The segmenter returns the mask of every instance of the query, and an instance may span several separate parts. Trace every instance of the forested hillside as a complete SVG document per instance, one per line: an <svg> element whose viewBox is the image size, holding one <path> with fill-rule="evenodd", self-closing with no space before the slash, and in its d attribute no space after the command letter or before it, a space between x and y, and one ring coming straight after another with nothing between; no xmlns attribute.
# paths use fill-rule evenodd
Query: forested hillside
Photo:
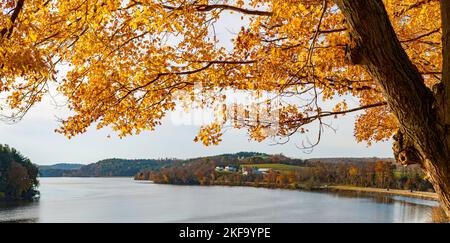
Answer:
<svg viewBox="0 0 450 243"><path fill-rule="evenodd" d="M168 167L180 162L180 160L172 159L160 159L156 160L150 159L133 160L121 159L107 159L95 163L83 166L77 170L65 171L63 176L74 177L103 177L126 176L133 176L137 173L141 171L148 170L158 170L162 168Z"/></svg>
<svg viewBox="0 0 450 243"><path fill-rule="evenodd" d="M83 165L81 164L74 164L62 163L60 164L51 165L45 166L38 166L39 170L39 176L44 177L61 177L71 171L80 169Z"/></svg>

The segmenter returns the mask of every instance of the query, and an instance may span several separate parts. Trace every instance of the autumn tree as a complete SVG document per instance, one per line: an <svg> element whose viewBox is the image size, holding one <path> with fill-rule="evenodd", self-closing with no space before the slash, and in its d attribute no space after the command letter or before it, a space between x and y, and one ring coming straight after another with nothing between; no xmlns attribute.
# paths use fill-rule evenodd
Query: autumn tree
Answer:
<svg viewBox="0 0 450 243"><path fill-rule="evenodd" d="M25 167L15 162L14 161L11 165L9 173L9 181L12 188L13 195L17 197L21 196L22 194L23 193L27 191L33 185L32 181L28 175L28 173Z"/></svg>
<svg viewBox="0 0 450 243"><path fill-rule="evenodd" d="M2 107L5 119L18 120L53 87L66 96L71 115L64 118L58 131L69 137L85 132L92 125L99 129L109 125L122 136L154 129L165 115L179 104L190 103L202 108L213 108L221 114L212 124L203 127L196 139L207 145L220 143L223 127L247 128L251 137L259 142L270 137L286 138L311 131L309 124L318 124L317 139L304 146L310 148L319 142L328 118L360 111L354 128L357 141L377 142L394 138L394 153L397 160L404 165L420 164L426 172L440 198L445 211L450 215L450 138L449 134L450 114L450 2L445 0L174 0L61 0L57 1L25 0L3 0L0 16L0 90L5 101ZM215 26L226 13L242 19L242 28L232 41L232 48L228 48L215 35ZM274 105L272 96L247 106L225 105L227 97L224 90L251 92L255 99L267 94L274 95L280 102ZM346 100L350 97L358 98L360 105L352 105ZM201 87L201 93L195 93L196 87Z"/></svg>
<svg viewBox="0 0 450 243"><path fill-rule="evenodd" d="M349 167L348 174L349 178L351 181L351 183L357 183L356 178L357 178L359 174L359 168L353 165Z"/></svg>
<svg viewBox="0 0 450 243"><path fill-rule="evenodd" d="M37 178L38 174L38 168L14 149L6 145L0 145L0 200L5 198L8 200L28 200L32 199L40 193L35 190L39 183Z"/></svg>

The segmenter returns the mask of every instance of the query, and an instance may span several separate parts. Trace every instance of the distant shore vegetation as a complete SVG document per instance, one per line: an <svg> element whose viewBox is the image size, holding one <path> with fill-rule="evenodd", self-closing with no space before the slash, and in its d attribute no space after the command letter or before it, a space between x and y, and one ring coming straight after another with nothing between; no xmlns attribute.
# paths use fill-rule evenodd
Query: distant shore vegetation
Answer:
<svg viewBox="0 0 450 243"><path fill-rule="evenodd" d="M433 187L419 167L407 167L399 166L387 159L375 159L371 160L365 159L358 160L353 158L336 160L325 159L323 163L319 160L307 160L293 159L280 155L253 155L241 156L237 155L216 156L194 159L181 164L174 165L157 171L150 170L136 174L135 180L150 180L155 183L164 184L189 185L221 185L295 189L305 189L309 190L334 185L347 185L351 186L409 190L433 192Z"/></svg>

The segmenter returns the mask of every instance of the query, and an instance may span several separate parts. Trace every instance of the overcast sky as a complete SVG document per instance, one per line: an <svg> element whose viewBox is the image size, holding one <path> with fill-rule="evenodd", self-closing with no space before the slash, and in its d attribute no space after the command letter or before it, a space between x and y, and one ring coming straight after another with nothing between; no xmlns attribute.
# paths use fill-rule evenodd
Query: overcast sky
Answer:
<svg viewBox="0 0 450 243"><path fill-rule="evenodd" d="M32 108L23 120L16 124L11 125L0 123L1 143L14 147L37 164L72 163L81 163L85 164L108 158L156 158L167 157L186 158L244 151L250 151L272 153L282 153L288 156L299 158L322 157L391 157L392 155L390 143L379 143L368 147L364 144L357 144L353 136L354 115L350 115L332 122L337 131L326 130L321 142L311 153L305 153L305 151L298 148L308 138L304 137L293 137L289 143L282 145L273 145L273 141L266 141L262 143L250 142L244 130L228 130L223 137L223 141L219 146L205 147L200 143L192 142L200 127L193 125L180 125L177 116L168 115L162 125L152 132L143 132L139 136L127 137L121 140L107 129L99 130L91 129L86 133L69 140L63 136L54 132L58 125L56 117L66 117L66 110L55 107L47 96L43 102ZM221 22L215 26L216 32L226 47L230 47L228 41L241 29L242 22L239 15L226 15ZM107 138L110 133L112 138ZM312 133L311 139L315 138Z"/></svg>
<svg viewBox="0 0 450 243"><path fill-rule="evenodd" d="M306 137L294 137L289 143L282 145L273 145L273 141L266 141L262 143L249 141L244 130L229 130L224 134L223 141L219 146L205 147L200 143L196 143L192 141L200 127L192 125L182 125L174 124L171 114L166 118L162 125L152 132L145 132L137 136L127 137L121 140L107 129L101 130L91 129L86 133L69 140L63 136L54 132L58 125L55 115L60 115L61 111L56 108L47 100L33 108L21 122L12 125L0 124L1 143L14 147L37 164L72 163L90 163L107 158L153 158L168 157L187 158L224 153L232 153L242 151L252 151L272 153L282 153L289 156L298 158L321 157L364 157L368 156L391 157L390 143L381 143L368 147L364 144L356 144L353 134L354 116L347 116L332 122L337 131L326 130L321 142L310 154L296 147L306 141ZM112 135L109 139L108 134Z"/></svg>

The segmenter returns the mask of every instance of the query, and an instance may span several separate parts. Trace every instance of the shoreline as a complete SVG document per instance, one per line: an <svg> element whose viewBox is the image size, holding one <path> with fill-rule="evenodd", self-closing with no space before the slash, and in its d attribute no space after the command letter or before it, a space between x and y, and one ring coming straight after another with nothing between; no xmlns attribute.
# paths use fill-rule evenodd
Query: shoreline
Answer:
<svg viewBox="0 0 450 243"><path fill-rule="evenodd" d="M197 186L229 186L233 187L235 186L250 187L259 188L274 189L297 190L315 192L331 192L346 191L366 193L374 193L388 195L399 196L429 200L438 201L438 197L436 193L432 192L416 191L411 192L410 190L392 189L388 190L384 188L361 187L353 186L338 185L332 186L323 186L307 187L303 185L291 186L293 185L281 187L273 185L263 184L246 183L237 185L233 185L225 183L214 183L207 185L194 185ZM151 182L155 184L172 185L178 185L176 184L172 184L158 183L148 180L135 180L136 181L147 181Z"/></svg>
<svg viewBox="0 0 450 243"><path fill-rule="evenodd" d="M412 192L408 190L390 189L389 190L381 188L374 188L350 186L329 186L325 187L321 187L317 189L319 190L326 191L350 191L357 192L376 193L388 195L392 195L416 198L429 200L438 201L438 197L436 193L432 192L414 191Z"/></svg>

